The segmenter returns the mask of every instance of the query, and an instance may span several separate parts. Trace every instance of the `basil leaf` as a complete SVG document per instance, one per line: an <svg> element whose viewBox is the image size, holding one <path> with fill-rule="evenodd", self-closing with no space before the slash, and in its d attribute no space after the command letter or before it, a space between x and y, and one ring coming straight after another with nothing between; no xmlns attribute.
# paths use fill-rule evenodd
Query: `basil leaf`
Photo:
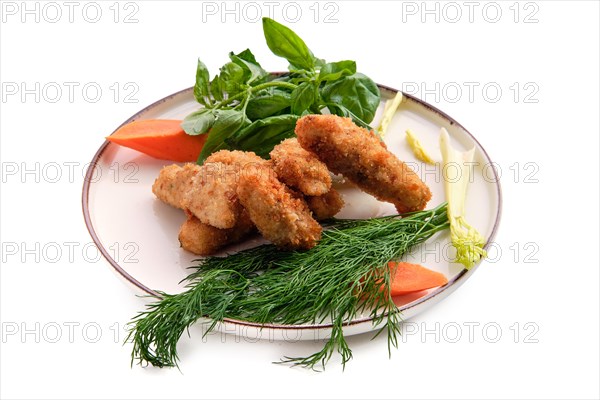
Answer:
<svg viewBox="0 0 600 400"><path fill-rule="evenodd" d="M336 80L344 76L352 75L356 73L356 65L355 61L349 60L342 61L330 63L325 64L320 70L318 80L319 82L326 81Z"/></svg>
<svg viewBox="0 0 600 400"><path fill-rule="evenodd" d="M260 65L253 54L250 50L251 49L246 49L238 54L237 53L237 57L241 58L241 59L253 64L260 66Z"/></svg>
<svg viewBox="0 0 600 400"><path fill-rule="evenodd" d="M365 122L354 114L349 110L343 106L338 104L330 103L325 104L329 110L332 114L344 117L350 117L356 125L365 128L369 130L373 130L370 125Z"/></svg>
<svg viewBox="0 0 600 400"><path fill-rule="evenodd" d="M253 84L261 83L269 75L267 71L264 70L256 60L254 56L248 48L242 52L236 55L232 52L230 52L229 56L232 62L233 62L241 67L245 70L245 74L247 78L246 83L250 84L255 83Z"/></svg>
<svg viewBox="0 0 600 400"><path fill-rule="evenodd" d="M290 107L291 103L291 93L278 89L271 88L266 90L261 91L250 99L247 105L246 112L247 116L253 121L275 115Z"/></svg>
<svg viewBox="0 0 600 400"><path fill-rule="evenodd" d="M210 84L210 91L214 99L218 101L222 101L224 99L223 94L223 86L220 79L219 75L218 75L213 78L213 79Z"/></svg>
<svg viewBox="0 0 600 400"><path fill-rule="evenodd" d="M197 163L202 165L208 156L214 152L223 149L227 149L228 147L225 141L228 137L232 135L242 127L250 122L249 121L243 112L235 110L216 110L216 118L211 130L199 156Z"/></svg>
<svg viewBox="0 0 600 400"><path fill-rule="evenodd" d="M303 111L307 110L314 103L316 99L316 92L314 84L310 82L303 82L295 89L293 91L291 95L291 108L292 114L301 115Z"/></svg>
<svg viewBox="0 0 600 400"><path fill-rule="evenodd" d="M197 101L201 104L207 106L211 105L209 79L210 81L209 72L205 64L199 59L198 60L196 75L196 79L194 89L194 96Z"/></svg>
<svg viewBox="0 0 600 400"><path fill-rule="evenodd" d="M308 48L304 41L295 33L290 29L272 19L263 17L263 29L265 38L268 46L273 53L288 60L292 66L298 69L303 69L310 70L315 68L315 58L313 54Z"/></svg>
<svg viewBox="0 0 600 400"><path fill-rule="evenodd" d="M189 135L198 135L206 133L212 126L215 121L214 110L205 108L200 110L186 116L181 125L182 129Z"/></svg>
<svg viewBox="0 0 600 400"><path fill-rule="evenodd" d="M294 130L299 117L295 115L285 114L286 115L274 116L258 120L237 132L226 140L227 144L232 148L247 151L252 151L264 158L269 158L269 154L273 148L283 140L294 136Z"/></svg>
<svg viewBox="0 0 600 400"><path fill-rule="evenodd" d="M315 66L318 68L322 68L326 63L327 62L323 59L317 58L316 57L314 58Z"/></svg>
<svg viewBox="0 0 600 400"><path fill-rule="evenodd" d="M325 103L342 106L365 123L370 123L373 119L380 102L380 94L379 89L375 83L368 77L360 73L357 73L328 83L321 89L321 96Z"/></svg>
<svg viewBox="0 0 600 400"><path fill-rule="evenodd" d="M222 85L222 90L228 94L229 97L246 90L247 86L246 83L250 76L250 72L232 61L224 65L220 70L219 78Z"/></svg>

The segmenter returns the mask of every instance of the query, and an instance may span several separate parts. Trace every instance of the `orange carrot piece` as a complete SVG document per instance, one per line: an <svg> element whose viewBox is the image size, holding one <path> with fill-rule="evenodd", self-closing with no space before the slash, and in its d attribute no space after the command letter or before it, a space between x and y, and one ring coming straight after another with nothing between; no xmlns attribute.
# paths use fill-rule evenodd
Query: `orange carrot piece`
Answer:
<svg viewBox="0 0 600 400"><path fill-rule="evenodd" d="M426 268L420 265L404 262L391 262L388 264L391 274L391 296L397 296L402 295L441 286L449 282L443 274Z"/></svg>
<svg viewBox="0 0 600 400"><path fill-rule="evenodd" d="M110 136L106 138L109 141L141 152L158 159L180 162L192 162L196 161L207 138L207 134L192 136L185 133L181 127L181 120L138 120L123 126Z"/></svg>

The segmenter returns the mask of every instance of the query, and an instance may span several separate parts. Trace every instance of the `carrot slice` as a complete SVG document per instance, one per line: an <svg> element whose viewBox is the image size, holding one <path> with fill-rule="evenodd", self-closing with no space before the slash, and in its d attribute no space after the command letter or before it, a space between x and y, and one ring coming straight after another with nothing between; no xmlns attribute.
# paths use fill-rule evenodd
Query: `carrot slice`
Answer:
<svg viewBox="0 0 600 400"><path fill-rule="evenodd" d="M106 138L109 141L141 152L158 159L180 162L191 162L196 161L199 155L208 135L204 134L196 136L192 136L185 133L181 127L181 120L138 120L123 126L110 136Z"/></svg>
<svg viewBox="0 0 600 400"><path fill-rule="evenodd" d="M391 262L388 264L391 274L391 296L397 296L402 295L441 286L448 282L447 278L442 274L426 268L420 265L404 262Z"/></svg>

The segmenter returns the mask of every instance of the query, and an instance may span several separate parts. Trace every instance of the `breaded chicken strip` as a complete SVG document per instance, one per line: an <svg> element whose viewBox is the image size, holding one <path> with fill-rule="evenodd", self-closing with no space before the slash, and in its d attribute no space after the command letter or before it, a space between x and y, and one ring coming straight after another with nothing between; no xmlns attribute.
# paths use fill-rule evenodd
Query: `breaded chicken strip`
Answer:
<svg viewBox="0 0 600 400"><path fill-rule="evenodd" d="M338 191L333 188L331 188L329 192L319 196L306 196L305 199L309 208L313 212L313 217L317 220L325 220L333 217L342 209L344 202Z"/></svg>
<svg viewBox="0 0 600 400"><path fill-rule="evenodd" d="M199 173L194 176L191 190L187 192L183 199L184 208L188 210L201 221L214 227L222 229L226 229L233 228L236 224L242 209L237 198L236 191L238 177L238 173L234 167L221 163L215 162L213 163L204 163L201 167Z"/></svg>
<svg viewBox="0 0 600 400"><path fill-rule="evenodd" d="M221 150L210 155L205 161L205 163L213 163L217 162L229 165L235 166L239 172L241 170L252 169L256 167L261 167L266 165L268 161L258 156L253 152Z"/></svg>
<svg viewBox="0 0 600 400"><path fill-rule="evenodd" d="M344 202L340 194L332 187L329 192L319 196L307 196L298 191L286 186L286 189L293 198L299 199L305 202L311 212L314 219L318 221L328 219L334 216L340 211L344 204Z"/></svg>
<svg viewBox="0 0 600 400"><path fill-rule="evenodd" d="M199 172L195 176L192 188L184 197L184 206L202 222L221 229L233 228L236 224L242 209L237 198L236 189L240 174L251 173L261 169L269 168L269 163L252 152L222 150L211 155L206 159Z"/></svg>
<svg viewBox="0 0 600 400"><path fill-rule="evenodd" d="M152 187L153 194L162 201L177 208L183 208L183 199L188 192L192 189L193 183L193 179L200 171L200 166L189 163L181 167L177 165L172 165L163 167L160 172Z"/></svg>
<svg viewBox="0 0 600 400"><path fill-rule="evenodd" d="M327 193L331 187L331 179L327 166L320 161L314 154L303 149L295 138L285 140L278 145L271 151L270 156L273 162L273 166L279 180L289 186L299 190L306 195L317 196Z"/></svg>
<svg viewBox="0 0 600 400"><path fill-rule="evenodd" d="M234 227L229 229L219 229L202 222L190 213L188 213L188 218L181 227L179 234L179 240L182 248L195 254L203 256L213 254L226 245L238 242L250 233L254 231L254 225L248 215L244 210L240 215Z"/></svg>
<svg viewBox="0 0 600 400"><path fill-rule="evenodd" d="M374 133L355 125L350 118L344 118L332 115L307 115L298 120L295 130L299 142L303 148L316 154L320 160L326 164L332 172L341 174L359 187L379 200L389 202L394 204L399 213L420 210L424 209L431 196L431 192L414 171L390 152Z"/></svg>
<svg viewBox="0 0 600 400"><path fill-rule="evenodd" d="M223 246L237 242L254 230L254 226L247 213L238 203L240 210L232 227L228 229L220 229L202 222L186 209L185 199L194 188L198 190L198 185L205 181L209 182L206 191L213 187L210 183L216 181L218 170L214 167L203 168L195 164L188 163L181 167L177 165L166 166L160 172L152 188L155 195L162 201L175 207L184 209L189 218L181 227L179 237L181 245L184 249L200 255L209 255L219 250ZM237 172L222 170L227 179L237 181ZM222 199L227 196L222 194L216 196ZM218 213L218 206L211 211ZM212 210L209 203L207 210ZM237 200L234 187L233 192ZM210 195L202 198L210 198Z"/></svg>
<svg viewBox="0 0 600 400"><path fill-rule="evenodd" d="M249 213L250 218L264 237L278 246L285 248L298 249L308 249L314 247L321 236L322 230L321 226L313 219L304 199L294 197L290 190L272 174L266 173L240 174L237 190L239 201Z"/></svg>

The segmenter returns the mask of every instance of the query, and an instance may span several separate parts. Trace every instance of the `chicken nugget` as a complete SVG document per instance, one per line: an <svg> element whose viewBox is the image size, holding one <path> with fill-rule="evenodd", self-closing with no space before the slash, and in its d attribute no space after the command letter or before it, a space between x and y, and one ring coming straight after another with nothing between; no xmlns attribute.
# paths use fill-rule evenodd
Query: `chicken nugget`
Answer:
<svg viewBox="0 0 600 400"><path fill-rule="evenodd" d="M193 179L200 171L200 166L190 163L188 163L181 167L175 164L163 167L153 185L152 190L158 199L176 208L183 208L183 200L186 195L191 189L193 185Z"/></svg>
<svg viewBox="0 0 600 400"><path fill-rule="evenodd" d="M297 189L306 195L317 196L327 193L331 187L331 178L327 166L323 163L312 153L303 149L295 138L285 140L278 145L274 147L270 154L274 169L278 179L287 185Z"/></svg>
<svg viewBox="0 0 600 400"><path fill-rule="evenodd" d="M226 245L235 243L242 239L254 231L254 226L247 213L244 210L240 215L234 227L229 229L220 229L204 223L188 212L188 218L181 227L179 234L179 240L182 248L195 254L206 256L213 254Z"/></svg>
<svg viewBox="0 0 600 400"><path fill-rule="evenodd" d="M238 184L237 193L240 202L248 212L251 220L266 239L283 248L298 249L308 249L314 247L321 236L322 228L312 217L307 205L303 199L294 197L284 184L279 181L274 175L266 173L249 173L241 174Z"/></svg>
<svg viewBox="0 0 600 400"><path fill-rule="evenodd" d="M332 115L307 115L298 120L295 130L299 142L303 148L316 154L318 158L326 164L332 172L341 174L360 188L380 200L394 204L399 213L420 210L424 209L431 197L431 193L427 185L423 183L416 173L387 149L385 145L373 132L355 125L350 118L344 118Z"/></svg>
<svg viewBox="0 0 600 400"><path fill-rule="evenodd" d="M329 192L319 196L306 196L306 201L309 208L312 212L313 216L316 220L325 220L333 217L342 209L344 202L339 192L332 187Z"/></svg>
<svg viewBox="0 0 600 400"><path fill-rule="evenodd" d="M222 150L210 155L200 169L199 173L195 176L192 188L184 197L184 206L188 209L202 222L221 229L229 229L235 226L242 209L237 198L236 189L239 176L246 171L252 171L262 168L268 168L269 163L252 152Z"/></svg>
<svg viewBox="0 0 600 400"><path fill-rule="evenodd" d="M205 161L205 163L213 163L217 162L229 165L236 166L238 170L246 169L250 169L254 167L263 167L268 161L258 156L253 152L240 151L236 150L232 151L228 150L221 150L210 155Z"/></svg>
<svg viewBox="0 0 600 400"><path fill-rule="evenodd" d="M187 209L202 222L221 229L228 229L234 227L241 212L242 208L238 201L236 191L238 176L238 171L232 166L217 162L205 163L200 167L199 173L194 176L192 187L186 194L183 199L183 205Z"/></svg>

